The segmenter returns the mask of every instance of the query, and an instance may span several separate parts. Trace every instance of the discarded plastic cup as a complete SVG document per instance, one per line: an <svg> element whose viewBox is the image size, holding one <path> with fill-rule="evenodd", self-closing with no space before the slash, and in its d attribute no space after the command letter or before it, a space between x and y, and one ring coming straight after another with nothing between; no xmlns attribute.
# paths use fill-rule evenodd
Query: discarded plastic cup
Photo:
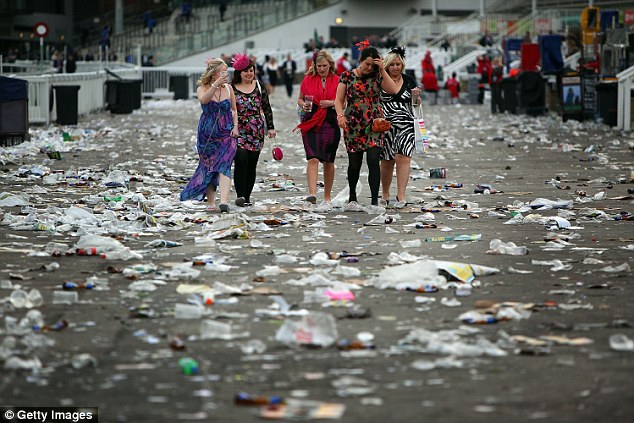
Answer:
<svg viewBox="0 0 634 423"><path fill-rule="evenodd" d="M248 355L257 354L261 354L265 352L267 347L265 343L258 339L252 339L241 345L241 349L243 353Z"/></svg>
<svg viewBox="0 0 634 423"><path fill-rule="evenodd" d="M175 306L175 318L180 319L200 319L203 315L204 309L202 306L195 304L187 304L177 303Z"/></svg>
<svg viewBox="0 0 634 423"><path fill-rule="evenodd" d="M200 327L200 333L201 339L208 339L225 338L231 336L231 325L229 324L206 319L206 320L201 321Z"/></svg>
<svg viewBox="0 0 634 423"><path fill-rule="evenodd" d="M455 296L460 297L470 296L472 292L472 286L468 284L462 284L458 286L457 285L455 292Z"/></svg>
<svg viewBox="0 0 634 423"><path fill-rule="evenodd" d="M75 291L53 291L53 304L72 304L78 301L78 293Z"/></svg>
<svg viewBox="0 0 634 423"><path fill-rule="evenodd" d="M628 338L626 335L620 333L610 336L609 340L610 346L613 350L618 351L634 352L634 340Z"/></svg>
<svg viewBox="0 0 634 423"><path fill-rule="evenodd" d="M21 308L25 306L28 298L28 295L25 290L19 289L12 292L9 298L12 305L16 308Z"/></svg>
<svg viewBox="0 0 634 423"><path fill-rule="evenodd" d="M311 95L306 95L304 98L305 109L308 111L312 110L313 101L314 97Z"/></svg>
<svg viewBox="0 0 634 423"><path fill-rule="evenodd" d="M27 300L27 306L34 307L38 307L42 305L43 303L43 298L39 290L35 289L30 289L32 290L28 293Z"/></svg>

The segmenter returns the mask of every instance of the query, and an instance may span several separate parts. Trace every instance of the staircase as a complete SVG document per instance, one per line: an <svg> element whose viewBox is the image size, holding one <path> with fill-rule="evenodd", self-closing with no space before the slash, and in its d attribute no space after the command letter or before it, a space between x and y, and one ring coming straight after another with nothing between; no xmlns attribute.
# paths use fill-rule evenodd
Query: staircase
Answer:
<svg viewBox="0 0 634 423"><path fill-rule="evenodd" d="M224 21L220 20L220 13L216 5L211 6L195 7L190 20L185 20L180 14L180 9L176 9L169 15L157 20L157 24L150 33L141 25L130 26L123 33L111 36L111 49L124 56L140 47L143 53L153 55L157 66L217 47L271 28L342 1L343 0L263 0L258 2L229 2Z"/></svg>

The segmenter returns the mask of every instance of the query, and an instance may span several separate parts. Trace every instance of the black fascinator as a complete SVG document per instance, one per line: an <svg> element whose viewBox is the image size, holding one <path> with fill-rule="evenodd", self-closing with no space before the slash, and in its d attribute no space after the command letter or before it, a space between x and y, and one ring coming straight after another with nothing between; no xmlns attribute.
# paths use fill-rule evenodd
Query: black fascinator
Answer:
<svg viewBox="0 0 634 423"><path fill-rule="evenodd" d="M399 47L395 47L390 50L390 53L394 53L402 57L403 59L405 56L405 48L401 46L397 46Z"/></svg>

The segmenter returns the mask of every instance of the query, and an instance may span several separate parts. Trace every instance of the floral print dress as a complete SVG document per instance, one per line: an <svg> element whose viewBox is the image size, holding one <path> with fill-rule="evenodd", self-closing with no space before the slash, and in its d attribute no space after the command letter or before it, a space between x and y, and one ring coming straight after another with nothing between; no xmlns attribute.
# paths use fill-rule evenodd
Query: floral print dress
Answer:
<svg viewBox="0 0 634 423"><path fill-rule="evenodd" d="M268 94L264 88L257 83L252 92L246 93L234 88L238 118L238 128L239 134L237 139L238 147L246 150L258 152L262 150L266 131L265 126L267 130L274 129L272 110L270 104Z"/></svg>
<svg viewBox="0 0 634 423"><path fill-rule="evenodd" d="M362 151L375 147L382 147L383 137L383 133L371 131L372 121L377 118L383 117L380 102L382 75L379 73L378 75L369 77L359 77L352 71L346 71L341 74L340 79L340 83L346 85L346 107L344 111L348 123L346 129L344 129L344 140L347 152L352 153Z"/></svg>

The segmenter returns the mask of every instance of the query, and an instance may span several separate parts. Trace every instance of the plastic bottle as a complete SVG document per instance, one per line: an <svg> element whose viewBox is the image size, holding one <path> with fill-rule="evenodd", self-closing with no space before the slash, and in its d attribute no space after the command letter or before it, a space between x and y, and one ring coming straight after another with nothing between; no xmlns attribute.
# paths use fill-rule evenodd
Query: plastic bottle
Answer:
<svg viewBox="0 0 634 423"><path fill-rule="evenodd" d="M406 288L406 291L410 291L422 293L429 293L436 292L439 290L437 286L429 284L425 284L425 285L415 288Z"/></svg>
<svg viewBox="0 0 634 423"><path fill-rule="evenodd" d="M363 342L359 340L350 341L346 339L344 339L337 341L336 348L343 351L358 350L374 349L377 347L373 343L369 342Z"/></svg>
<svg viewBox="0 0 634 423"><path fill-rule="evenodd" d="M55 331L59 331L64 329L68 326L68 322L63 319L58 321L52 325L33 325L33 330L35 331L48 332Z"/></svg>
<svg viewBox="0 0 634 423"><path fill-rule="evenodd" d="M199 370L199 363L194 359L190 357L184 357L179 359L178 363L181 370L183 374L187 375L191 375L198 374Z"/></svg>
<svg viewBox="0 0 634 423"><path fill-rule="evenodd" d="M49 225L39 222L37 223L35 223L33 227L33 230L38 231L46 231L52 233L56 232L56 230L54 226Z"/></svg>
<svg viewBox="0 0 634 423"><path fill-rule="evenodd" d="M142 259L143 257L142 255L133 251L127 247L125 248L112 251L108 251L100 254L101 258L109 260L128 260L132 258L137 259Z"/></svg>
<svg viewBox="0 0 634 423"><path fill-rule="evenodd" d="M215 292L212 290L206 290L208 291L204 291L202 295L203 299L203 304L209 306L214 304L215 296Z"/></svg>
<svg viewBox="0 0 634 423"><path fill-rule="evenodd" d="M86 289L93 289L94 285L91 283L83 283L79 284L72 282L64 282L61 287L65 290Z"/></svg>
<svg viewBox="0 0 634 423"><path fill-rule="evenodd" d="M238 405L257 406L272 405L276 405L283 404L284 402L283 398L278 396L271 396L269 397L261 395L252 395L242 392L237 394L234 398L234 404Z"/></svg>
<svg viewBox="0 0 634 423"><path fill-rule="evenodd" d="M76 249L76 254L79 255L90 256L99 255L100 252L99 252L98 248L94 247L90 247L92 248L80 248Z"/></svg>

